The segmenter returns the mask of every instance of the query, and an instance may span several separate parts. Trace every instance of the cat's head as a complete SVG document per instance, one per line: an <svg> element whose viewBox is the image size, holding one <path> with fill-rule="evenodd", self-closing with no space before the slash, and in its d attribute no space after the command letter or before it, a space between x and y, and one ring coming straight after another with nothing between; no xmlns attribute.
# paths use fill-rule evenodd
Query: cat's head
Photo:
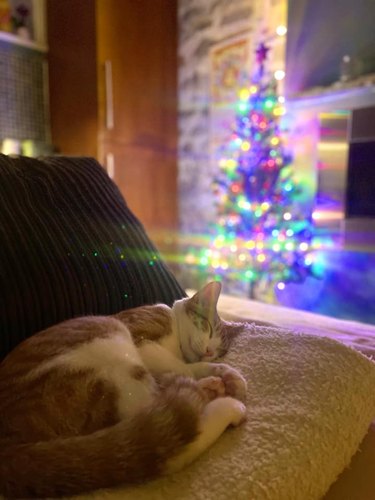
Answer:
<svg viewBox="0 0 375 500"><path fill-rule="evenodd" d="M220 319L217 310L217 304L221 289L221 283L216 281L209 283L190 298L183 299L175 302L172 308L176 319L181 348L184 356L188 362L207 361L211 361L225 354L229 346L230 340L230 324Z"/></svg>

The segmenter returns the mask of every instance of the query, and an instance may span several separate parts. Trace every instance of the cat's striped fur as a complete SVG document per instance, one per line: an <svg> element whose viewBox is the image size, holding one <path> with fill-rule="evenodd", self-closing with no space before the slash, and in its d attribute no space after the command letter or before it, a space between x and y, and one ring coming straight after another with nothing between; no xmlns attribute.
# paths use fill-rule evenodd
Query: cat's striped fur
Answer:
<svg viewBox="0 0 375 500"><path fill-rule="evenodd" d="M164 305L146 306L123 312L111 317L87 317L70 320L45 330L21 343L0 365L0 492L8 497L52 497L74 494L95 489L145 481L180 469L197 457L221 435L228 425L237 425L244 419L245 407L240 400L244 398L246 383L237 371L224 364L210 362L228 349L231 337L242 327L221 321L215 310L220 291L220 284L215 282L207 285L192 298L177 301L171 309Z"/></svg>

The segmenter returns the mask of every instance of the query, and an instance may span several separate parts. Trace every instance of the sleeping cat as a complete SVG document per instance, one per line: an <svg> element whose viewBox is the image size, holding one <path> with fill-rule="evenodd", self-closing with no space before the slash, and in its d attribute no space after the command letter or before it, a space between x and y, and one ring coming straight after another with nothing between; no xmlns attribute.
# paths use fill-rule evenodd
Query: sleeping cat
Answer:
<svg viewBox="0 0 375 500"><path fill-rule="evenodd" d="M192 297L176 301L171 309L165 305L143 306L108 317L85 317L69 320L47 329L24 341L7 356L0 366L0 492L7 497L52 497L75 494L95 489L140 482L179 470L191 462L212 445L229 425L238 426L244 419L246 382L236 370L224 364L210 362L225 353L232 338L244 326L221 321L216 310L221 284L212 281Z"/></svg>

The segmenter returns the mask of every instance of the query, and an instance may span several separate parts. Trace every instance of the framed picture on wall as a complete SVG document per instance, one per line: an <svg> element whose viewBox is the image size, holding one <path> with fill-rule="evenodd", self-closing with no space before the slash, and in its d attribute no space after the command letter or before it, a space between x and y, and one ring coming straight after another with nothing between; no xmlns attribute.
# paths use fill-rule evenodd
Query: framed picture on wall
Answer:
<svg viewBox="0 0 375 500"><path fill-rule="evenodd" d="M238 99L238 91L248 80L253 51L252 44L252 37L250 32L246 31L233 37L224 40L216 44L211 48L209 56L210 60L210 154L212 167L215 168L220 156L220 148L229 141L231 130L235 116L235 106Z"/></svg>
<svg viewBox="0 0 375 500"><path fill-rule="evenodd" d="M250 34L247 32L230 38L216 44L210 49L210 75L211 97L211 103L217 106L231 104L236 97L239 84L245 77L244 72L249 69L250 47Z"/></svg>

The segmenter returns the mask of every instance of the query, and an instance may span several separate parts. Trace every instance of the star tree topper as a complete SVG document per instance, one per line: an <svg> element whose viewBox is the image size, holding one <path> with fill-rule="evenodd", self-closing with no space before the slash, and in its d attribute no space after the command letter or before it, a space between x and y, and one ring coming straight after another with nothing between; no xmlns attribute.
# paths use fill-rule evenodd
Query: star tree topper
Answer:
<svg viewBox="0 0 375 500"><path fill-rule="evenodd" d="M260 43L256 50L256 57L257 63L261 64L262 65L265 61L267 57L267 55L270 49L262 42L263 43Z"/></svg>

